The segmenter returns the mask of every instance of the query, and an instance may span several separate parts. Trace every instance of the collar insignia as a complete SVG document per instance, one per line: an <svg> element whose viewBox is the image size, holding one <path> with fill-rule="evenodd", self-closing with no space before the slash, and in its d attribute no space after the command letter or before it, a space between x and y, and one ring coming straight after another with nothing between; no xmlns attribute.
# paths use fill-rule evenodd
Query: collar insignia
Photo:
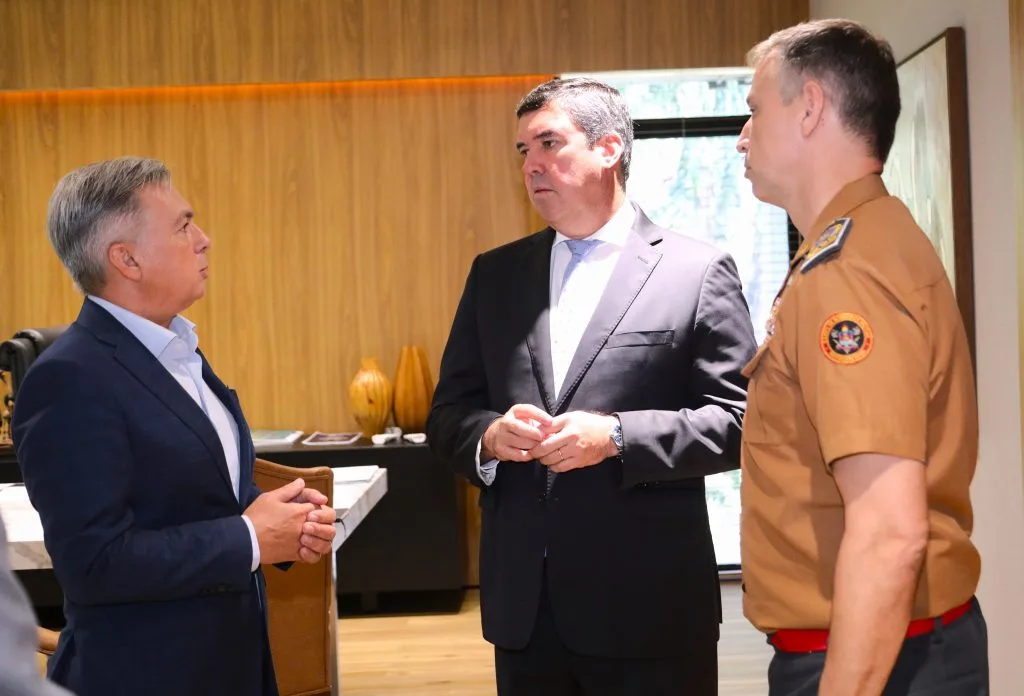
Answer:
<svg viewBox="0 0 1024 696"><path fill-rule="evenodd" d="M800 266L801 273L805 273L811 268L827 258L839 252L845 241L848 232L852 225L852 219L844 217L838 219L827 227L821 235L815 240Z"/></svg>

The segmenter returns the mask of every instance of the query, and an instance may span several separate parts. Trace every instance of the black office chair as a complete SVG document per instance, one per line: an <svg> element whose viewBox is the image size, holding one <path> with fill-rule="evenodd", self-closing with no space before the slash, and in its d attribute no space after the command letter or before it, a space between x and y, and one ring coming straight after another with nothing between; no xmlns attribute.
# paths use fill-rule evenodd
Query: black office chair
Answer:
<svg viewBox="0 0 1024 696"><path fill-rule="evenodd" d="M67 325L34 329L26 329L19 331L10 339L0 344L0 372L10 373L10 396L12 400L16 400L17 391L30 366L39 356L59 336L67 329Z"/></svg>

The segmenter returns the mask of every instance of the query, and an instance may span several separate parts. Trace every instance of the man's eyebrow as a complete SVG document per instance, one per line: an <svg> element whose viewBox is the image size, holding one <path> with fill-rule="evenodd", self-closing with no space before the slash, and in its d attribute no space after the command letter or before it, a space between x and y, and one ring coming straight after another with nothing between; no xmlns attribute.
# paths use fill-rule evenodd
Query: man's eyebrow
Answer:
<svg viewBox="0 0 1024 696"><path fill-rule="evenodd" d="M549 139L558 136L554 130L549 129L539 132L531 137L531 141L536 141ZM521 150L525 147L525 143L519 140L516 144L516 149Z"/></svg>

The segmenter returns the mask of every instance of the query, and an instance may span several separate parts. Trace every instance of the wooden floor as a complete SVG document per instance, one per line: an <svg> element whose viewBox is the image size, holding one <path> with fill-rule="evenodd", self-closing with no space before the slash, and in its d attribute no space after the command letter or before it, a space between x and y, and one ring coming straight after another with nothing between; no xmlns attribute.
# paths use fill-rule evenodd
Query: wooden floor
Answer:
<svg viewBox="0 0 1024 696"><path fill-rule="evenodd" d="M446 614L343 618L339 624L339 650L343 696L383 696L393 694L408 696L493 696L495 692L493 670L493 648L481 638L478 592L470 591L458 614ZM739 583L726 581L722 586L724 622L719 650L720 696L764 696L767 692L765 676L771 652L760 633L756 632L742 616Z"/></svg>

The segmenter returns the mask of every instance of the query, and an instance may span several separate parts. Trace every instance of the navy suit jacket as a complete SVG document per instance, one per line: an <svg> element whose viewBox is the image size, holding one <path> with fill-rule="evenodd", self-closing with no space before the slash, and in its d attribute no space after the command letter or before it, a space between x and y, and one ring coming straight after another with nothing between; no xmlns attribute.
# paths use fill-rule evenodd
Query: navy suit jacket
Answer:
<svg viewBox="0 0 1024 696"><path fill-rule="evenodd" d="M19 392L13 416L13 437L28 493L42 520L46 547L65 597L66 626L49 665L50 678L81 696L108 694L276 696L277 692L268 641L262 573L250 573L252 554L250 535L240 513L261 493L253 483L254 448L237 396L218 379L203 358L203 378L237 421L240 444L240 497L233 494L221 443L209 418L150 352L123 325L96 303L86 300L77 320L31 367Z"/></svg>
<svg viewBox="0 0 1024 696"><path fill-rule="evenodd" d="M472 266L444 353L426 432L432 450L481 489L480 587L484 638L501 647L515 650L526 646L533 631L545 565L551 604L561 640L577 655L623 658L669 657L703 650L717 639L721 615L717 568L705 499L704 476L738 468L747 381L741 372L757 346L734 260L714 247L655 226L638 207L633 229L570 364L561 394L554 394L550 341L550 259L554 232L551 228L480 255ZM617 414L622 424L624 456L557 475L548 494L545 468L539 463L500 462L492 486L483 485L476 470L476 448L489 424L516 403L530 403L553 415L579 410Z"/></svg>

